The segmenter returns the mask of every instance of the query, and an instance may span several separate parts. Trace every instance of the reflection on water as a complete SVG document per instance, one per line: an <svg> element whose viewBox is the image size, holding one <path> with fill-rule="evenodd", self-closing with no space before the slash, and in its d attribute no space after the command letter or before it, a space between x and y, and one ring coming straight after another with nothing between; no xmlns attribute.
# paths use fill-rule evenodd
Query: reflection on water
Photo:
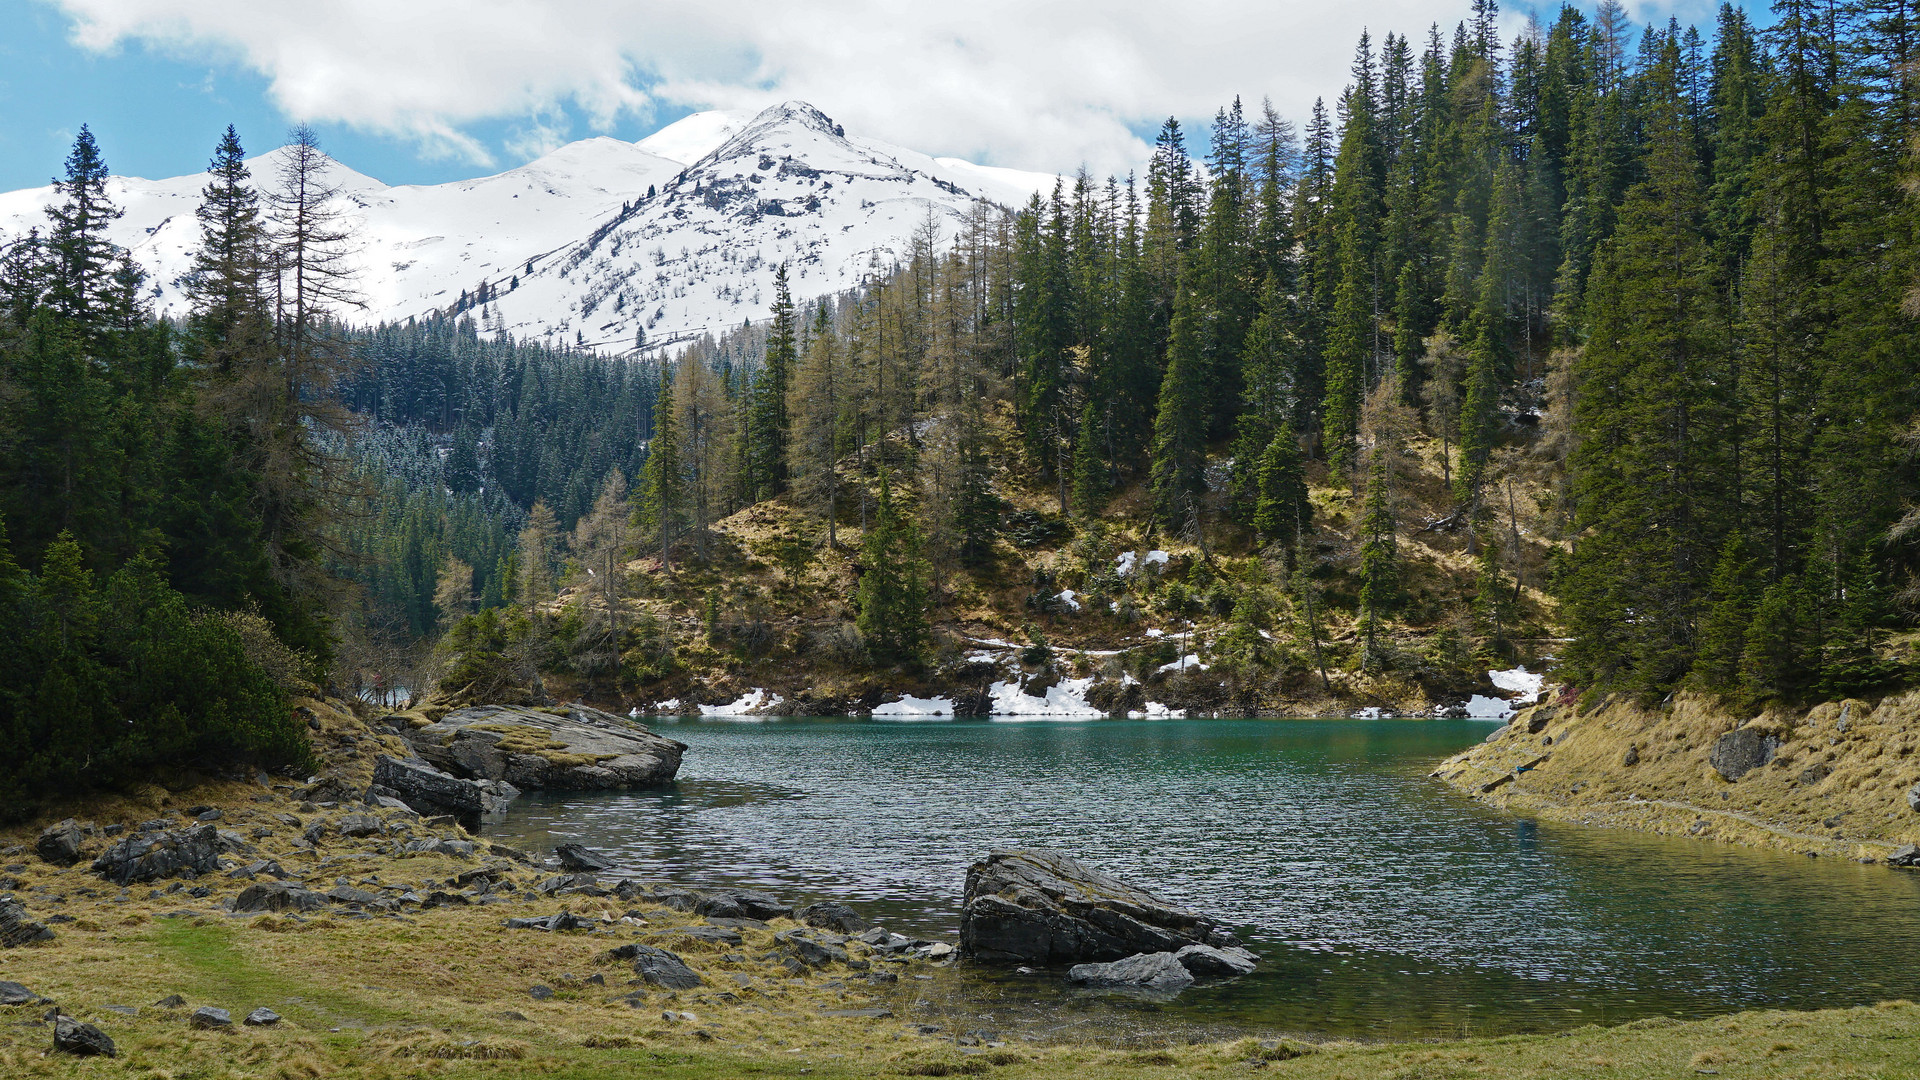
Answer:
<svg viewBox="0 0 1920 1080"><path fill-rule="evenodd" d="M795 899L844 899L896 929L954 940L964 867L989 846L1050 846L1234 924L1266 959L1258 974L1157 1005L1063 996L1056 980L981 972L963 985L979 1009L1059 1019L1132 1008L1159 1029L1186 1025L1400 1038L1561 1028L1658 1014L1696 1016L1759 1006L1810 1008L1920 995L1920 875L1768 852L1523 820L1489 812L1425 777L1432 762L1485 735L1484 723L1387 721L1115 721L1087 724L931 723L798 720L763 723L684 722L670 733L690 745L677 787L660 793L526 796L492 835L542 850L568 839L617 855L624 870L642 878L761 886Z"/></svg>

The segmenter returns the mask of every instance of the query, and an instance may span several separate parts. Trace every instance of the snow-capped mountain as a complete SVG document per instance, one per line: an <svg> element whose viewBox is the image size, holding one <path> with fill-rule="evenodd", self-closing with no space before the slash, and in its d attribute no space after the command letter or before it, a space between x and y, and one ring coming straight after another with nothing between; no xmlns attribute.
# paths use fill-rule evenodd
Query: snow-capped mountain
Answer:
<svg viewBox="0 0 1920 1080"><path fill-rule="evenodd" d="M1016 205L1051 187L1055 178L925 155L882 142L852 137L811 105L791 101L756 114L718 111L692 115L637 143L599 137L568 144L526 165L493 176L439 185L388 186L336 162L330 171L354 230L362 310L347 315L355 321L399 320L454 308L463 296L487 298L468 308L488 329L623 352L633 348L642 330L650 347L767 315L775 267L786 262L795 298L803 299L856 286L876 261L883 267L907 252L911 235L932 215L949 242L976 200ZM110 232L148 270L156 312L184 314L181 282L199 238L194 212L208 178L199 174L160 180L114 176L108 193L126 212ZM0 243L46 224L43 209L55 196L47 187L0 194ZM282 150L249 160L256 186L273 186Z"/></svg>

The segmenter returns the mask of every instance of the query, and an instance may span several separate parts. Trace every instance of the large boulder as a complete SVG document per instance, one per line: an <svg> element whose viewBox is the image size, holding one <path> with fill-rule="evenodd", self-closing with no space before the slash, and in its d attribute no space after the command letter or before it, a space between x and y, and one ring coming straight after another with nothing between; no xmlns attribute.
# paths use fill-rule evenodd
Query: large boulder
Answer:
<svg viewBox="0 0 1920 1080"><path fill-rule="evenodd" d="M13 947L53 940L55 935L45 924L31 919L23 906L11 897L0 897L0 947Z"/></svg>
<svg viewBox="0 0 1920 1080"><path fill-rule="evenodd" d="M1779 737L1764 734L1747 726L1728 733L1716 740L1709 753L1709 764L1727 781L1736 781L1746 774L1767 764L1772 760L1780 742Z"/></svg>
<svg viewBox="0 0 1920 1080"><path fill-rule="evenodd" d="M1246 949L1238 947L1217 948L1213 946L1195 944L1183 947L1175 953L1175 958L1191 973L1197 977L1214 977L1229 978L1250 974L1256 967L1256 956Z"/></svg>
<svg viewBox="0 0 1920 1080"><path fill-rule="evenodd" d="M1069 981L1095 988L1133 988L1164 992L1178 991L1194 983L1193 975L1172 952L1139 953L1114 962L1075 965L1069 972Z"/></svg>
<svg viewBox="0 0 1920 1080"><path fill-rule="evenodd" d="M67 818L45 829L37 839L35 847L40 857L46 861L61 866L71 866L82 858L81 848L86 834L75 818Z"/></svg>
<svg viewBox="0 0 1920 1080"><path fill-rule="evenodd" d="M623 717L578 705L542 709L489 705L456 709L429 725L403 732L420 757L456 777L506 782L523 789L600 790L637 788L663 785L675 777L686 745L663 737Z"/></svg>
<svg viewBox="0 0 1920 1080"><path fill-rule="evenodd" d="M120 886L172 877L192 878L220 871L221 838L215 825L209 823L176 830L159 830L132 834L112 846L92 863L92 871Z"/></svg>
<svg viewBox="0 0 1920 1080"><path fill-rule="evenodd" d="M1149 893L1094 870L1055 850L994 851L968 869L962 914L961 946L964 953L983 961L1066 965L1112 961L1143 953L1172 953L1191 943L1225 947L1238 945L1237 939L1216 921L1177 907Z"/></svg>
<svg viewBox="0 0 1920 1080"><path fill-rule="evenodd" d="M520 790L513 785L496 779L471 780L450 774L423 762L382 755L377 759L369 794L399 799L414 810L452 815L468 828L476 828L484 818L504 813Z"/></svg>

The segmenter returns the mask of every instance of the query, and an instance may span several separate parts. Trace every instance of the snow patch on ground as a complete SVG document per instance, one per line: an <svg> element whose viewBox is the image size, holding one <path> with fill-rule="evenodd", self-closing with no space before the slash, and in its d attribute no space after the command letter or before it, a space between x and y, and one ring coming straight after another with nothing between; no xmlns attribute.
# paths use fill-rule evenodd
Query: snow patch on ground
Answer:
<svg viewBox="0 0 1920 1080"><path fill-rule="evenodd" d="M1197 654L1188 654L1172 662L1160 666L1157 670L1162 673L1190 669L1202 671L1208 670L1209 665L1201 662Z"/></svg>
<svg viewBox="0 0 1920 1080"><path fill-rule="evenodd" d="M1488 672L1489 678L1496 687L1511 694L1517 693L1522 696L1510 699L1513 705L1526 705L1536 703L1543 686L1544 674L1530 673L1523 665L1512 669Z"/></svg>
<svg viewBox="0 0 1920 1080"><path fill-rule="evenodd" d="M1158 628L1150 628L1145 631L1145 635L1150 638L1159 638L1165 636L1165 631Z"/></svg>
<svg viewBox="0 0 1920 1080"><path fill-rule="evenodd" d="M1001 660L1002 654L985 650L977 650L967 654L964 658L967 663L994 663Z"/></svg>
<svg viewBox="0 0 1920 1080"><path fill-rule="evenodd" d="M991 688L992 703L989 710L992 717L1004 719L1100 719L1106 716L1105 712L1088 704L1085 695L1095 680L1089 677L1082 679L1061 680L1046 690L1045 697L1036 697L1025 692L1018 682L996 682Z"/></svg>
<svg viewBox="0 0 1920 1080"><path fill-rule="evenodd" d="M778 703L778 697L761 688L757 688L726 705L700 706L700 714L704 717L749 717L761 715L763 710L768 709Z"/></svg>
<svg viewBox="0 0 1920 1080"><path fill-rule="evenodd" d="M1516 712L1507 700L1479 695L1473 695L1465 705L1468 719L1504 720L1509 718Z"/></svg>
<svg viewBox="0 0 1920 1080"><path fill-rule="evenodd" d="M1055 598L1077 613L1083 609L1074 590L1069 589L1061 592Z"/></svg>
<svg viewBox="0 0 1920 1080"><path fill-rule="evenodd" d="M874 708L871 715L875 718L904 719L925 719L951 717L954 712L954 702L947 698L920 698L908 695L895 702L884 703Z"/></svg>
<svg viewBox="0 0 1920 1080"><path fill-rule="evenodd" d="M1137 565L1165 565L1170 558L1169 553L1163 550L1154 549L1146 552L1143 556L1137 551L1125 551L1115 557L1116 572L1123 577L1131 575Z"/></svg>
<svg viewBox="0 0 1920 1080"><path fill-rule="evenodd" d="M1182 709L1173 709L1161 703L1149 701L1145 703L1144 709L1128 711L1128 719L1185 719L1187 710Z"/></svg>
<svg viewBox="0 0 1920 1080"><path fill-rule="evenodd" d="M1384 708L1377 706L1369 706L1356 711L1351 716L1355 719L1381 719L1388 715Z"/></svg>

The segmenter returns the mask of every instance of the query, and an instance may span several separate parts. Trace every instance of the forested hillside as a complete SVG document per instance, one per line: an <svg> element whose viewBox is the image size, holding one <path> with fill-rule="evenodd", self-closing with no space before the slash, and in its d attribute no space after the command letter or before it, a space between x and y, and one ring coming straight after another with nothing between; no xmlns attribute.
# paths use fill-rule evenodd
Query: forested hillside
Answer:
<svg viewBox="0 0 1920 1080"><path fill-rule="evenodd" d="M317 145L303 135L262 204L233 133L220 143L205 194L189 321L156 321L142 307L141 270L104 240L106 165L83 133L44 232L6 249L0 326L0 497L14 561L6 563L4 721L22 745L52 745L44 775L93 783L74 745L126 739L129 771L202 752L210 730L235 754L285 758L271 731L243 731L259 697L330 677L345 688L712 702L768 685L798 708L865 708L907 692L1050 695L1064 680L1101 707L1241 710L1457 703L1495 666L1553 661L1568 684L1658 697L1688 687L1752 703L1878 691L1911 681L1916 469L1915 205L1910 197L1916 27L1904 2L1780 3L1764 29L1728 5L1711 28L1635 27L1612 0L1504 38L1491 0L1454 28L1359 40L1348 87L1301 125L1235 99L1196 141L1169 119L1143 176L1078 179L1014 212L980 203L951 238L932 216L855 292L796 299L783 271L773 320L708 336L675 356L620 360L516 341L455 318L360 328L340 253L348 243ZM183 660L236 656L225 676L162 677L142 658L198 634ZM136 708L172 726L131 737L114 725ZM99 617L139 597L146 622Z"/></svg>

